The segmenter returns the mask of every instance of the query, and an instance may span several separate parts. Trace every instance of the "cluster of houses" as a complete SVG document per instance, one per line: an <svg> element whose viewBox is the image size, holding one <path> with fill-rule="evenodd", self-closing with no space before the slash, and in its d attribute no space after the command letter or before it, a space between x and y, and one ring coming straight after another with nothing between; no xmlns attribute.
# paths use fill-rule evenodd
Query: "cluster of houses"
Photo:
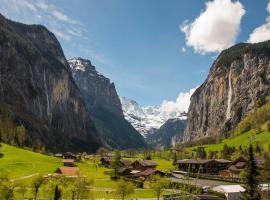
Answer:
<svg viewBox="0 0 270 200"><path fill-rule="evenodd" d="M118 169L118 174L121 176L125 176L137 178L144 180L153 175L159 174L160 175L164 175L166 174L156 169L157 165L154 161L150 160L139 160L133 161L122 159L120 161L121 165ZM111 166L112 159L109 157L102 157L100 161L101 161L101 165L105 166L103 167L107 167Z"/></svg>
<svg viewBox="0 0 270 200"><path fill-rule="evenodd" d="M218 175L224 177L229 177L238 178L240 177L240 173L245 169L247 160L241 156L236 159L232 161L224 159L199 159L197 160L193 159L189 159L179 160L174 164L178 165L178 169L184 172L197 173L205 174ZM256 160L258 166L261 167L265 162L264 158L257 157Z"/></svg>
<svg viewBox="0 0 270 200"><path fill-rule="evenodd" d="M75 162L76 162L80 160L80 155L77 155L70 152L66 152L68 153L60 154L55 154L54 156L59 158L63 158L63 166L57 168L57 170L52 174L47 175L50 177L52 176L55 177L63 175L68 178L73 178L78 177L79 173L79 169L76 165Z"/></svg>
<svg viewBox="0 0 270 200"><path fill-rule="evenodd" d="M177 173L183 174L190 173L192 176L192 173L196 174L200 173L202 175L206 178L217 180L222 180L227 181L225 180L236 182L241 182L240 174L245 168L247 164L247 160L241 156L236 159L232 161L224 159L199 159L197 160L193 159L189 159L179 160L175 163L178 167L179 171L174 171L176 174L172 173L176 179L178 178ZM223 193L227 200L237 200L241 199L241 195L245 190L242 185L233 183L232 185L219 185L214 187L206 186L204 187L209 187L210 189L219 193ZM259 168L263 168L265 163L265 159L261 157L256 157L255 160ZM269 184L261 184L260 187L262 191L268 193L269 189Z"/></svg>

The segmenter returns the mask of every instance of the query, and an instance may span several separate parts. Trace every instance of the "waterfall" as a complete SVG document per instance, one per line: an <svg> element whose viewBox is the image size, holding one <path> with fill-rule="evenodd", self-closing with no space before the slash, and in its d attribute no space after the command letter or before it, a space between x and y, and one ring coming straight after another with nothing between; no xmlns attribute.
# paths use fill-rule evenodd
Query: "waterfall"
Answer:
<svg viewBox="0 0 270 200"><path fill-rule="evenodd" d="M232 94L232 90L231 75L231 68L230 70L228 79L229 85L228 96L227 107L226 118L227 120L230 119L231 109L231 104Z"/></svg>
<svg viewBox="0 0 270 200"><path fill-rule="evenodd" d="M48 92L46 80L45 68L44 70L44 78L43 76L44 80L44 84L46 97L47 103L47 114L49 117L50 111L50 106Z"/></svg>

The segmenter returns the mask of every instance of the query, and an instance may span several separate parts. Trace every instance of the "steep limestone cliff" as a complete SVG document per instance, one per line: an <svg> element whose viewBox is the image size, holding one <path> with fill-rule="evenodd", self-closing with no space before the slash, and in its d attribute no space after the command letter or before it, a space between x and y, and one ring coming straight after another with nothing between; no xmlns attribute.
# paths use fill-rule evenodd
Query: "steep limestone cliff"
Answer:
<svg viewBox="0 0 270 200"><path fill-rule="evenodd" d="M255 109L256 101L262 97L270 95L270 41L254 44L238 44L222 52L213 64L206 80L195 92L192 96L188 114L188 121L184 139L185 141L198 140L205 137L220 136L225 136L229 134L232 129L236 126L245 115Z"/></svg>
<svg viewBox="0 0 270 200"><path fill-rule="evenodd" d="M8 20L1 15L0 16L0 98L1 106L6 108L15 122L26 127L28 136L26 144L32 146L44 147L48 150L53 151L84 151L93 152L101 145L101 141L98 136L96 129L84 104L80 97L81 93L73 81L69 67L59 43L53 34L44 27L39 25L26 25Z"/></svg>
<svg viewBox="0 0 270 200"><path fill-rule="evenodd" d="M145 147L144 139L142 137L131 125L124 117L122 109L120 100L116 91L114 84L107 78L98 72L89 60L84 59L80 58L74 58L69 60L68 60L73 77L76 83L80 89L82 94L82 97L86 105L101 136L103 140L107 145L111 147L120 149L133 148L140 148Z"/></svg>

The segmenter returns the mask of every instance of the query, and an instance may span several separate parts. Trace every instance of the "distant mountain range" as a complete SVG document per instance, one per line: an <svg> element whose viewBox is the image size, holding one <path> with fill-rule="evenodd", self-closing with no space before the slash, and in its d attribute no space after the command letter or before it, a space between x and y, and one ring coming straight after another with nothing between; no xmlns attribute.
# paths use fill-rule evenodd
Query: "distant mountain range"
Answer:
<svg viewBox="0 0 270 200"><path fill-rule="evenodd" d="M125 118L132 124L137 131L143 135L146 141L150 146L155 147L168 147L177 143L182 142L185 128L186 127L187 113L178 109L170 109L164 108L164 104L157 106L152 106L144 107L140 106L137 102L126 97L120 97ZM194 90L187 94L189 98Z"/></svg>
<svg viewBox="0 0 270 200"><path fill-rule="evenodd" d="M153 131L160 128L167 120L172 119L179 118L177 119L186 120L187 118L187 113L185 112L173 111L171 112L167 110L163 110L160 106L153 106L143 107L141 106L135 101L126 97L120 97L125 118L145 137L149 134L153 133Z"/></svg>

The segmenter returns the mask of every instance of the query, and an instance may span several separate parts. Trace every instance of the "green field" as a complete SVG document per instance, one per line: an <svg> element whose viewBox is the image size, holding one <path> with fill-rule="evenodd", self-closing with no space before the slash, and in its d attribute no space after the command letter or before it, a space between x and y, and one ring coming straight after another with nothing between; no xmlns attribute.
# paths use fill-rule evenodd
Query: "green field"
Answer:
<svg viewBox="0 0 270 200"><path fill-rule="evenodd" d="M6 144L2 144L0 148L0 152L3 156L0 159L0 175L7 175L11 179L18 183L25 185L30 188L32 180L37 174L47 174L52 173L60 166L62 166L62 159L56 158L52 156L49 156L22 149L12 146ZM76 163L79 168L81 173L94 181L94 185L92 186L91 193L94 198L117 198L117 196L114 192L117 184L117 182L111 180L109 175L104 172L111 170L103 167L96 168L96 166L91 158L89 161ZM134 194L130 198L155 198L155 193L150 189L136 189ZM154 161L158 163L158 169L165 171L173 168L171 161L164 160L160 159L154 159ZM32 197L31 191L28 191L26 195L28 197ZM40 197L44 196L42 190L40 193ZM168 193L168 191L164 193Z"/></svg>
<svg viewBox="0 0 270 200"><path fill-rule="evenodd" d="M223 149L224 144L226 144L231 147L234 146L237 148L241 145L243 149L244 148L248 147L250 143L254 144L258 143L259 144L266 150L268 150L268 147L270 143L270 132L266 131L264 131L258 134L254 134L254 132L255 131L251 130L247 132L240 135L239 135L222 140L222 142L215 144L198 145L205 147L206 152L213 151L219 151ZM192 146L194 147L190 147L186 150L192 151L191 150L199 146Z"/></svg>
<svg viewBox="0 0 270 200"><path fill-rule="evenodd" d="M62 160L54 157L48 156L22 149L17 148L9 145L4 144L3 143L1 148L0 146L0 153L4 155L3 156L0 160L0 174L5 175L7 175L9 178L14 179L20 178L25 176L29 176L34 174L39 173L45 174L54 172L57 168L58 167L62 165Z"/></svg>

